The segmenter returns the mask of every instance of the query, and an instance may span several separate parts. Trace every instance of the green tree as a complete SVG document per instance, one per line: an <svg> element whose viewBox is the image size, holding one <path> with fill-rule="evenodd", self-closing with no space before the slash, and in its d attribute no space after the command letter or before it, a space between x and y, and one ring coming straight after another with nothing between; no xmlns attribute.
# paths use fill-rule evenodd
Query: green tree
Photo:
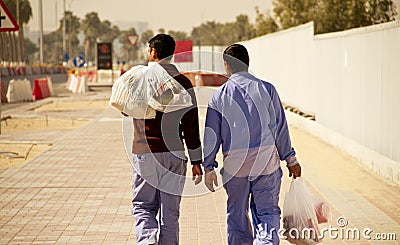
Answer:
<svg viewBox="0 0 400 245"><path fill-rule="evenodd" d="M377 24L395 20L395 16L397 15L397 11L396 6L392 0L367 0L366 5L365 3L366 7L367 16L369 17L369 21L373 24Z"/></svg>
<svg viewBox="0 0 400 245"><path fill-rule="evenodd" d="M129 40L128 37L129 36L137 35L136 29L133 27L129 29L130 30L120 32L119 39L118 39L122 46L121 50L122 50L122 54L121 51L119 56L119 57L124 60L128 61L130 63L134 63L138 62L139 58L138 53L139 48L137 43L134 47L132 44Z"/></svg>
<svg viewBox="0 0 400 245"><path fill-rule="evenodd" d="M392 0L305 0L301 1L293 0L274 0L274 12L277 20L283 29L306 23L313 20L315 24L315 31L317 34L331 32L340 31L348 29L376 24L394 20L397 13Z"/></svg>
<svg viewBox="0 0 400 245"><path fill-rule="evenodd" d="M103 30L101 29L102 25L100 18L98 17L98 13L94 12L91 12L86 14L84 19L81 22L81 30L83 31L85 44L87 44L88 51L87 56L87 60L90 60L95 58L95 49L97 40L102 34Z"/></svg>
<svg viewBox="0 0 400 245"><path fill-rule="evenodd" d="M32 17L32 8L29 0L19 0L19 20L18 24L20 28L18 37L19 41L19 53L22 61L26 59L25 55L24 44L25 39L24 36L24 25L28 24ZM3 2L7 7L15 18L17 18L17 2L14 0L3 0ZM5 39L2 42L6 43ZM12 40L9 40L10 45ZM17 46L14 42L14 46L16 47Z"/></svg>
<svg viewBox="0 0 400 245"><path fill-rule="evenodd" d="M102 42L112 42L119 37L120 33L120 32L119 28L111 23L110 21L106 20L101 22L101 28L102 32L100 33L99 40Z"/></svg>
<svg viewBox="0 0 400 245"><path fill-rule="evenodd" d="M63 56L61 52L57 52L57 51L62 50L63 46L62 41L62 35L63 35L62 31L58 30L55 31L47 34L43 36L43 53L44 61L47 63L61 63L63 59Z"/></svg>
<svg viewBox="0 0 400 245"><path fill-rule="evenodd" d="M264 35L278 31L279 28L276 22L272 16L270 15L269 11L265 13L265 14L260 11L258 7L255 8L256 12L256 20L255 24L256 36L260 36Z"/></svg>
<svg viewBox="0 0 400 245"><path fill-rule="evenodd" d="M73 57L79 54L80 48L78 50L79 41L78 36L80 32L80 28L81 26L79 17L75 16L71 11L66 11L65 14L65 18L66 24L65 22L66 36L67 50L65 50L60 54L63 55L64 51L69 51L70 57ZM64 27L64 18L62 18L59 23L60 25L58 29L62 34ZM56 49L54 50L58 50L60 49ZM74 49L71 48L74 47Z"/></svg>
<svg viewBox="0 0 400 245"><path fill-rule="evenodd" d="M235 42L241 41L248 40L254 37L255 37L256 31L252 24L251 24L247 15L241 14L236 17L236 21L234 24L234 29L231 31L235 32L237 37L236 40L232 40Z"/></svg>
<svg viewBox="0 0 400 245"><path fill-rule="evenodd" d="M185 40L189 39L188 34L186 32L180 31L174 31L170 30L169 32L168 30L168 34L172 36L176 41Z"/></svg>
<svg viewBox="0 0 400 245"><path fill-rule="evenodd" d="M138 42L142 45L141 46L147 47L147 44L148 42L154 35L153 31L149 29L150 30L147 30L141 34L140 38L140 42Z"/></svg>
<svg viewBox="0 0 400 245"><path fill-rule="evenodd" d="M141 34L139 38L138 47L139 51L138 53L139 61L142 61L143 63L147 62L148 59L147 54L148 46L148 42L154 35L153 31L149 29L142 33Z"/></svg>
<svg viewBox="0 0 400 245"><path fill-rule="evenodd" d="M39 50L39 49L36 44L31 41L30 39L26 38L25 37L24 45L25 43L24 49L25 47L26 62L31 63L35 62L36 58L35 55Z"/></svg>
<svg viewBox="0 0 400 245"><path fill-rule="evenodd" d="M283 29L287 29L287 28L303 24L313 20L313 16L311 14L315 12L316 2L318 0L304 0L300 1L296 0L276 0L273 2L274 8L274 12L277 19ZM341 1L343 0L336 0Z"/></svg>
<svg viewBox="0 0 400 245"><path fill-rule="evenodd" d="M8 48L10 42L8 40L5 32L0 32L0 48L2 52L0 53L0 57L2 61L7 61L9 60L8 56L9 57L7 52Z"/></svg>
<svg viewBox="0 0 400 245"><path fill-rule="evenodd" d="M194 41L195 45L222 45L224 44L224 40L222 39L227 38L221 35L223 31L223 24L213 21L208 21L205 23L203 23L199 26L193 28L191 34L191 39Z"/></svg>
<svg viewBox="0 0 400 245"><path fill-rule="evenodd" d="M87 60L95 59L95 49L97 41L104 42L109 42L113 43L113 41L119 37L120 31L118 27L114 25L108 20L101 21L99 17L97 12L91 12L86 14L84 19L81 22L81 30L83 31L84 35L85 48L87 48Z"/></svg>
<svg viewBox="0 0 400 245"><path fill-rule="evenodd" d="M238 15L235 22L231 22L221 23L213 21L208 21L203 23L199 26L193 28L191 34L191 38L197 46L199 44L204 45L228 45L233 43L242 41L247 40L253 38L256 34L256 30L252 24L251 24L247 15Z"/></svg>

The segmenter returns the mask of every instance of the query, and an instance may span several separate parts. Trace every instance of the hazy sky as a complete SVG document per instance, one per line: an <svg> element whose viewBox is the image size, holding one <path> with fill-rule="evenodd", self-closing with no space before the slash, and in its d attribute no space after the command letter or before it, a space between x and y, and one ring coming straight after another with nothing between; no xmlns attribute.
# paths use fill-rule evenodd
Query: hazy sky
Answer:
<svg viewBox="0 0 400 245"><path fill-rule="evenodd" d="M73 13L82 19L86 13L94 11L98 13L101 20L118 21L144 21L149 23L149 28L156 32L160 28L177 31L180 30L190 33L193 26L197 26L206 21L210 20L214 20L219 22L234 21L236 16L242 13L248 15L254 23L255 15L255 7L257 6L263 11L270 9L272 12L272 0L201 0L197 1L185 0L90 0L65 0L67 10L71 8ZM62 14L63 0L43 0L44 29L50 31L54 30L59 22L55 20L62 18ZM38 0L31 0L31 4L33 9L33 18L29 24L32 30L38 30Z"/></svg>

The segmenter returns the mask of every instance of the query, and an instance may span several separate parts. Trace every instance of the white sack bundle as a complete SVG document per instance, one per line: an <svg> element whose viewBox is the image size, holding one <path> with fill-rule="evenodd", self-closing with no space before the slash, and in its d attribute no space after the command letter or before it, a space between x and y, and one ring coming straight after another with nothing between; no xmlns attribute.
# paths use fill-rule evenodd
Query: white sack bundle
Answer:
<svg viewBox="0 0 400 245"><path fill-rule="evenodd" d="M147 66L137 66L133 67L119 78L117 79L112 88L112 94L110 98L110 106L137 119L150 119L155 118L156 110L166 113L174 111L192 106L190 94L172 77L157 63L152 62Z"/></svg>

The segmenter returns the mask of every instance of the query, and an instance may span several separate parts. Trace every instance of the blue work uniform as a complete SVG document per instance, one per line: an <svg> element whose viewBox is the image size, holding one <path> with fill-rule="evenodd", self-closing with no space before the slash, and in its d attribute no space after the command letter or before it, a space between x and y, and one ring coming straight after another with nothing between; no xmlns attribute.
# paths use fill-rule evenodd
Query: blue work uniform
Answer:
<svg viewBox="0 0 400 245"><path fill-rule="evenodd" d="M228 244L279 244L278 233L281 213L278 203L282 173L280 166L280 160L286 160L289 167L296 164L295 152L292 147L283 107L276 90L272 84L261 80L247 72L239 72L232 75L225 84L220 87L211 97L208 106L205 126L204 141L204 160L203 165L205 169L212 169L218 167L216 160L216 155L221 145L224 158L224 165L221 172L225 189L228 195L227 208ZM253 233L248 215L249 199L254 229Z"/></svg>
<svg viewBox="0 0 400 245"><path fill-rule="evenodd" d="M132 190L133 195L132 202L132 213L135 223L136 241L138 245L156 244L161 245L174 245L179 244L179 221L181 196L184 188L187 165L187 159L184 149L186 144L191 164L200 164L202 160L202 155L199 131L197 102L193 87L189 79L180 73L173 64L159 64L190 94L193 106L188 108L166 113L156 111L155 119L133 119L134 136L132 146L132 161L133 165Z"/></svg>

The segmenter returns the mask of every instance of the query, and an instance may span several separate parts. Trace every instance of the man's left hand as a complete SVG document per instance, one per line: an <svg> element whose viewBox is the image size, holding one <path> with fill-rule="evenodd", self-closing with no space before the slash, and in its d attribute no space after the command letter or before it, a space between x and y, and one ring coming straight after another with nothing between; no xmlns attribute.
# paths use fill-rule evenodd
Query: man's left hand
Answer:
<svg viewBox="0 0 400 245"><path fill-rule="evenodd" d="M298 164L292 166L288 168L289 170L289 177L292 177L292 175L295 180L297 177L301 177L301 167L299 163L296 163Z"/></svg>
<svg viewBox="0 0 400 245"><path fill-rule="evenodd" d="M203 172L201 167L200 164L193 164L192 169L192 173L193 175L192 180L194 181L195 185L199 184L202 180L202 178Z"/></svg>

